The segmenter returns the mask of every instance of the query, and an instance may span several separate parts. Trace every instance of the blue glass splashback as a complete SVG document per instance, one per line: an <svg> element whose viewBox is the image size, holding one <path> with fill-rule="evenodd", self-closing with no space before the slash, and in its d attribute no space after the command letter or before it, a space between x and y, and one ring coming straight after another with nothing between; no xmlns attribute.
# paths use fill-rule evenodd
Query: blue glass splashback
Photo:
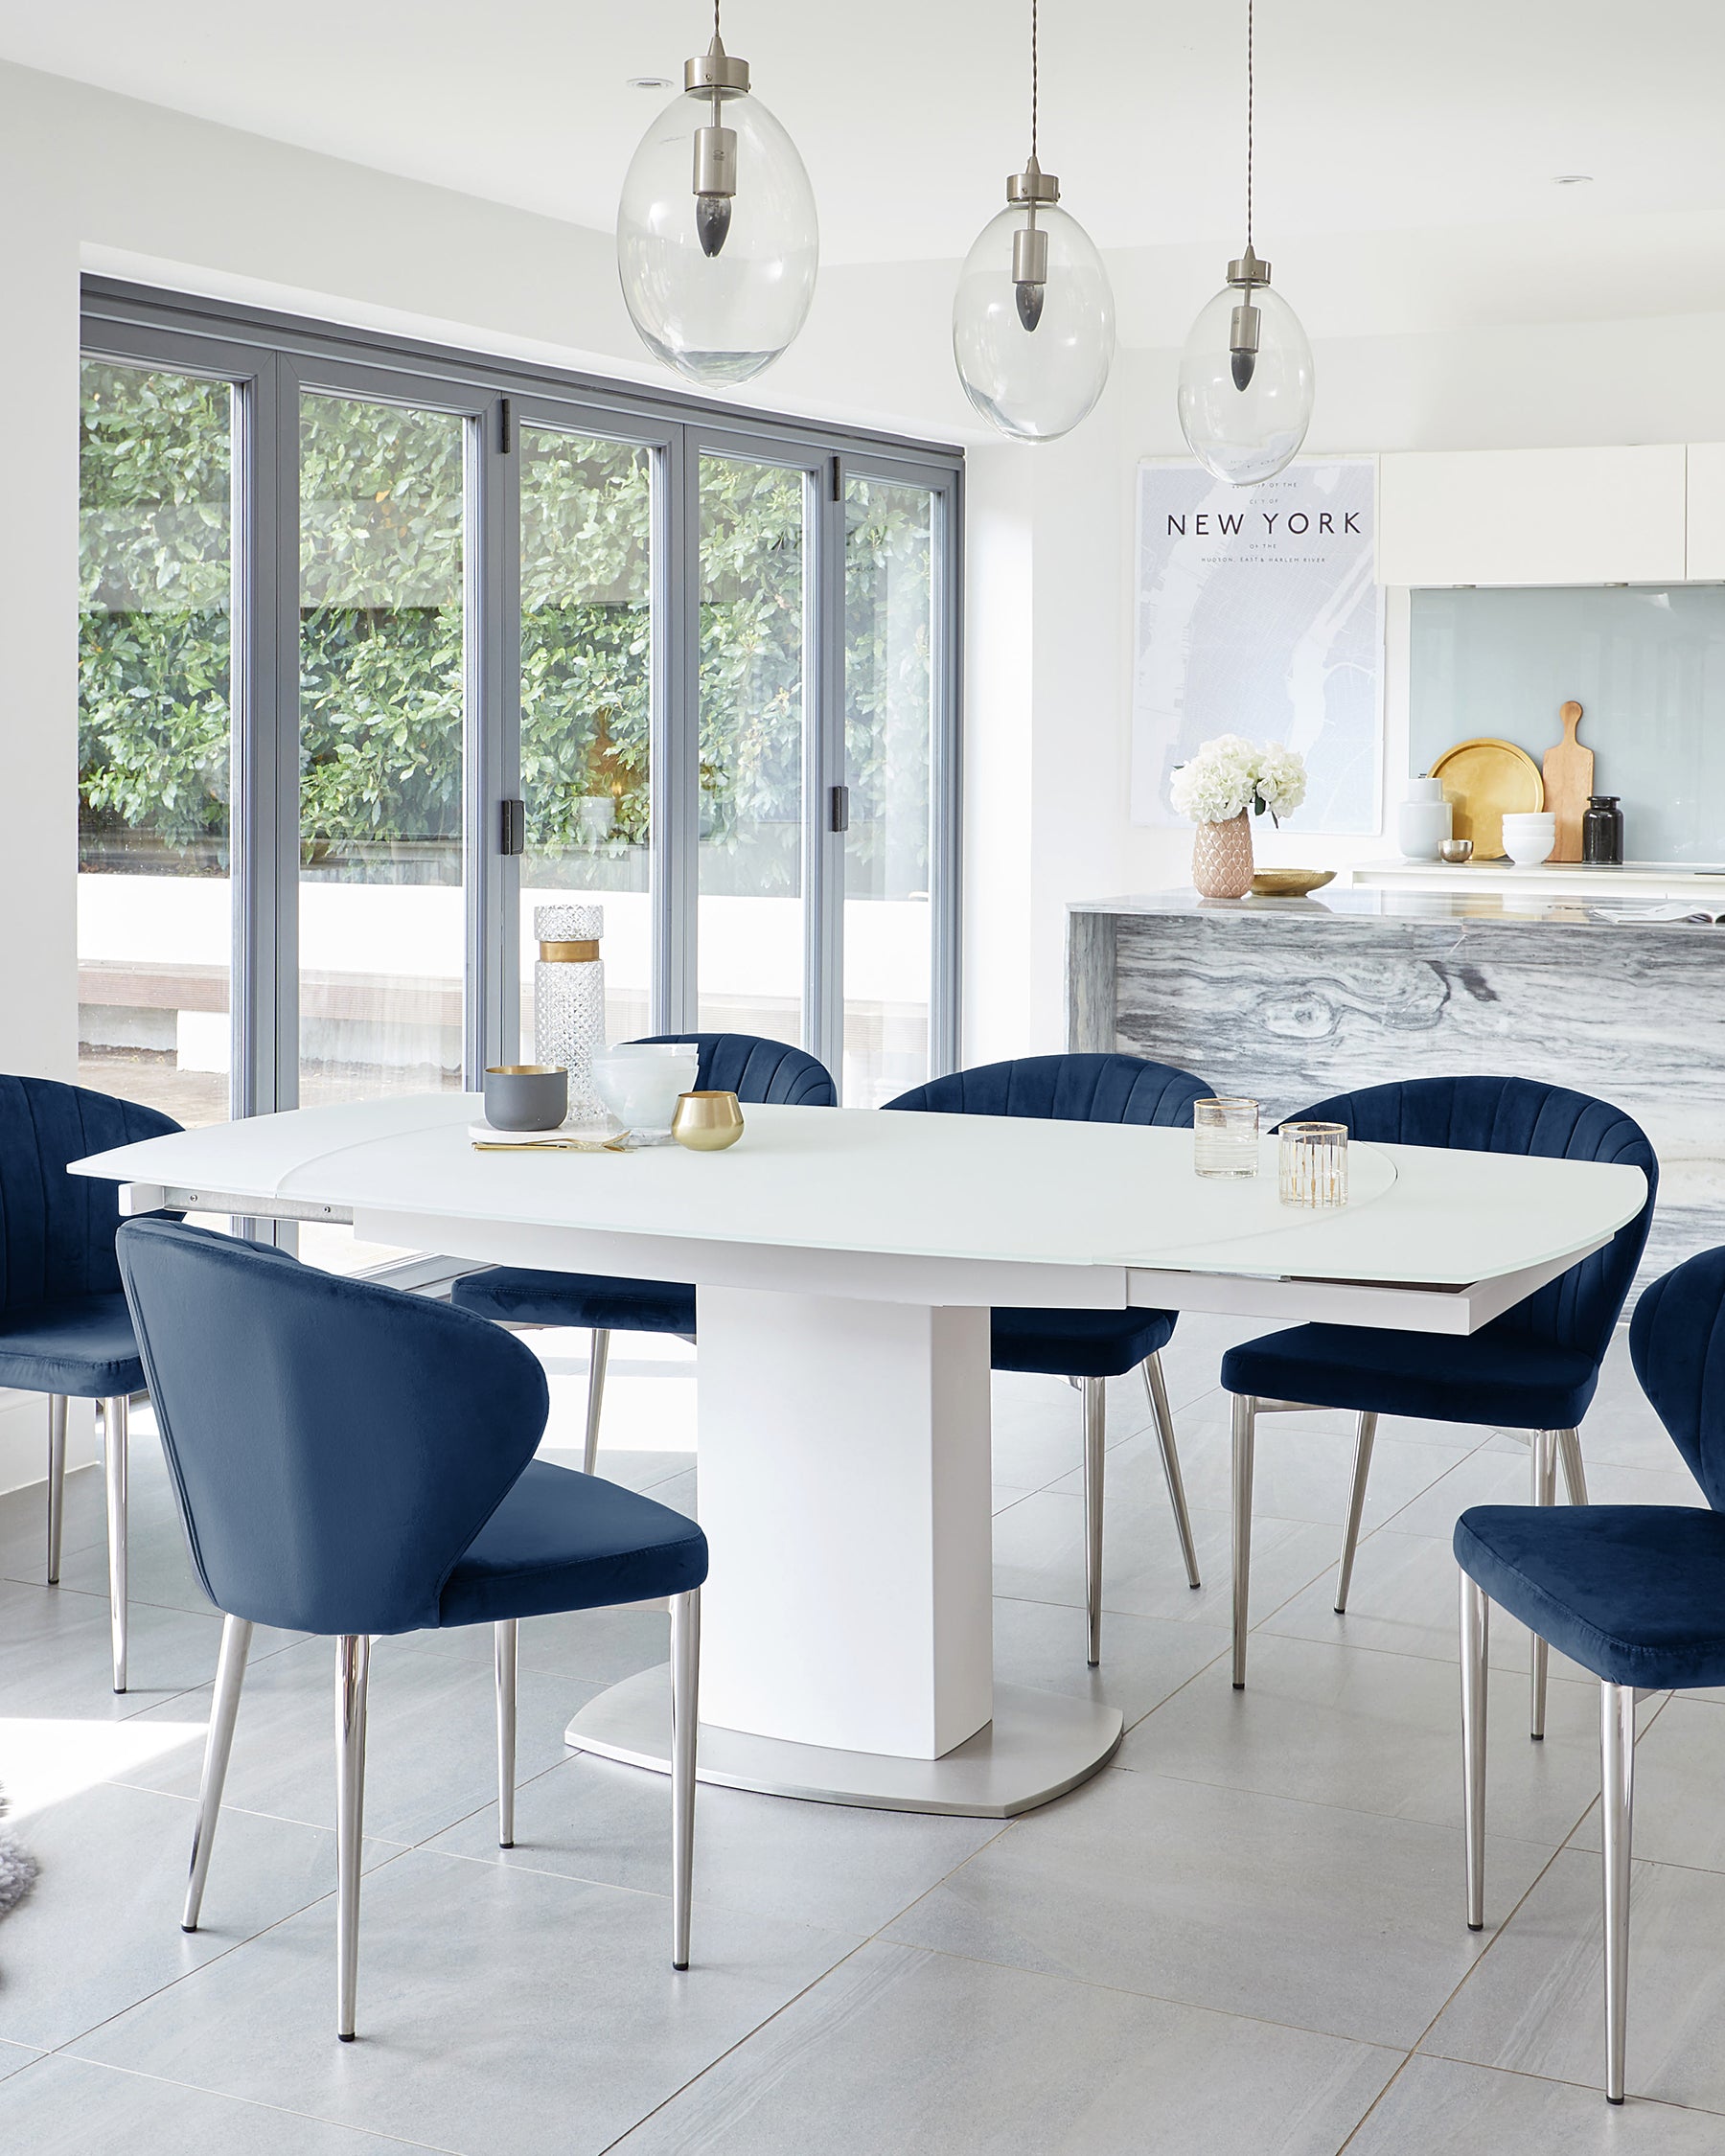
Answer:
<svg viewBox="0 0 1725 2156"><path fill-rule="evenodd" d="M1537 762L1562 735L1559 708L1572 698L1585 707L1578 739L1596 752L1596 791L1621 795L1625 821L1625 857L1631 860L1725 863L1725 587L1414 590L1411 595L1410 773L1418 774L1450 745L1478 735L1506 739L1526 749Z"/></svg>

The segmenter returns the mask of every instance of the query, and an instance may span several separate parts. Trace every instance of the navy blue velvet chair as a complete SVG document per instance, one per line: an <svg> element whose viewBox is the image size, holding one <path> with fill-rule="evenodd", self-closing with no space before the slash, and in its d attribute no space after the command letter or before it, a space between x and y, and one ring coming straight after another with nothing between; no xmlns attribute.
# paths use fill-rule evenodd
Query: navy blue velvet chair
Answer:
<svg viewBox="0 0 1725 2156"><path fill-rule="evenodd" d="M567 1326L590 1328L591 1342L584 1458L585 1471L594 1472L611 1331L620 1330L676 1335L692 1341L696 1335L696 1291L692 1285L499 1266L466 1275L454 1282L449 1298L456 1308L514 1327ZM642 1037L649 1043L695 1044L699 1050L696 1088L734 1091L742 1102L833 1108L838 1089L822 1063L798 1047L747 1034L694 1033Z"/></svg>
<svg viewBox="0 0 1725 2156"><path fill-rule="evenodd" d="M1710 1506L1603 1505L1561 1511L1511 1506L1472 1507L1459 1518L1454 1536L1460 1593L1467 1923L1483 1929L1487 1633L1490 1604L1495 1600L1547 1642L1599 1677L1601 1687L1601 1793L1607 2099L1624 2100L1635 1693L1725 1685L1725 1248L1696 1255L1651 1285L1639 1299L1630 1330L1631 1358L1641 1385L1697 1480Z"/></svg>
<svg viewBox="0 0 1725 2156"><path fill-rule="evenodd" d="M354 2037L370 1637L476 1623L494 1626L497 1685L499 1841L512 1846L517 1643L521 1617L669 1596L672 1627L674 1965L688 1965L701 1586L707 1571L707 1545L696 1523L629 1490L534 1458L548 1409L547 1382L535 1357L504 1331L436 1302L321 1272L274 1250L161 1219L128 1223L118 1234L118 1258L190 1552L202 1587L224 1617L183 1925L196 1929L253 1624L336 1636L338 2035Z"/></svg>
<svg viewBox="0 0 1725 2156"><path fill-rule="evenodd" d="M113 1687L123 1693L127 1686L126 1493L128 1395L144 1388L144 1376L115 1257L120 1187L111 1181L67 1174L68 1163L104 1150L177 1131L181 1127L164 1113L109 1095L48 1080L0 1076L0 1385L49 1396L47 1581L57 1585L60 1573L68 1399L98 1402L105 1458Z"/></svg>
<svg viewBox="0 0 1725 2156"><path fill-rule="evenodd" d="M1345 1525L1334 1608L1346 1611L1378 1419L1382 1413L1531 1432L1533 1502L1552 1504L1559 1455L1572 1503L1587 1502L1578 1426L1597 1387L1599 1367L1645 1246L1659 1170L1651 1143L1632 1118L1607 1103L1561 1088L1516 1078L1480 1076L1420 1079L1373 1087L1320 1102L1300 1118L1344 1123L1362 1141L1627 1164L1644 1170L1648 1191L1644 1207L1609 1243L1471 1337L1311 1323L1254 1340L1229 1350L1221 1365L1221 1383L1233 1397L1233 1685L1244 1686L1248 1628L1252 1481L1257 1414L1340 1408L1358 1416L1353 1479ZM1547 1656L1536 1640L1531 1674L1531 1734L1543 1736Z"/></svg>
<svg viewBox="0 0 1725 2156"><path fill-rule="evenodd" d="M1175 1313L1141 1309L1080 1310L1001 1308L992 1313L991 1358L994 1369L1065 1376L1080 1388L1083 1399L1088 1663L1096 1665L1100 1650L1106 1380L1140 1367L1154 1416L1162 1460L1189 1585L1201 1585L1160 1354L1175 1330ZM1209 1097L1212 1089L1191 1074L1168 1066L1120 1054L1073 1053L1015 1059L952 1073L884 1104L885 1109L1192 1128L1194 1101Z"/></svg>

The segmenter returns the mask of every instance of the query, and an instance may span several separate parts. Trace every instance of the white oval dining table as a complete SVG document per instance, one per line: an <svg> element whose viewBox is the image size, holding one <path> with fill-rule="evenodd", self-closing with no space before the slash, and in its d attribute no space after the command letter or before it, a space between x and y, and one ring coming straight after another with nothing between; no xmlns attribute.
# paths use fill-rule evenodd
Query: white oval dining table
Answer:
<svg viewBox="0 0 1725 2156"><path fill-rule="evenodd" d="M1279 1204L1274 1137L1263 1141L1257 1178L1226 1182L1196 1177L1189 1131L1015 1118L749 1106L743 1139L726 1152L475 1153L467 1127L483 1113L478 1097L446 1092L301 1110L153 1138L79 1161L76 1172L121 1181L124 1207L351 1223L360 1238L470 1261L693 1282L698 1292L699 1511L712 1549L702 1625L701 1775L706 1780L830 1801L1003 1817L1049 1800L1097 1771L1120 1741L1121 1714L1102 1702L995 1685L992 1650L989 1311L994 1305L1195 1310L1286 1323L1319 1320L1458 1335L1470 1334L1604 1243L1645 1201L1640 1169L1502 1155L1354 1144L1346 1206L1314 1213ZM662 1667L625 1680L580 1709L567 1731L570 1745L662 1771L669 1755L669 1686Z"/></svg>

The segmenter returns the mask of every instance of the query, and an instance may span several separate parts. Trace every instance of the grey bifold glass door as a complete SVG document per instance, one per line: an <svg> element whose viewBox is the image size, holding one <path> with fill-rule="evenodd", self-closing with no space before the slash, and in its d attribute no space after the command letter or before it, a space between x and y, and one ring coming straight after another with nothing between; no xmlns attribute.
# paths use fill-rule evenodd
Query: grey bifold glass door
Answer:
<svg viewBox="0 0 1725 2156"><path fill-rule="evenodd" d="M609 1036L736 1029L807 1046L831 1067L849 1102L870 1106L951 1065L956 1056L958 455L731 413L682 399L92 280L86 284L80 447L80 1056L86 1080L165 1105L184 1122L468 1085L532 1047L535 907L580 896L604 905Z"/></svg>

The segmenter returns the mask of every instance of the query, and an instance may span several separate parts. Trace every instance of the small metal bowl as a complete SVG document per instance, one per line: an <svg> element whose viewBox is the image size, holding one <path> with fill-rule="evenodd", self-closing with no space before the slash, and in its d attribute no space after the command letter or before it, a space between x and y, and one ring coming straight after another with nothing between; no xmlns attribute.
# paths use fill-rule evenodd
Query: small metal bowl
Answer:
<svg viewBox="0 0 1725 2156"><path fill-rule="evenodd" d="M564 1067L509 1066L486 1067L483 1089L486 1121L493 1129L505 1132L540 1132L556 1129L566 1117L568 1102L568 1073Z"/></svg>
<svg viewBox="0 0 1725 2156"><path fill-rule="evenodd" d="M680 1094L671 1128L676 1142L692 1151L719 1151L734 1143L743 1135L744 1120L736 1092L725 1090L694 1090Z"/></svg>
<svg viewBox="0 0 1725 2156"><path fill-rule="evenodd" d="M1440 857L1444 862L1454 865L1464 864L1470 861L1473 854L1473 843L1471 839L1449 838L1440 841L1439 848Z"/></svg>

